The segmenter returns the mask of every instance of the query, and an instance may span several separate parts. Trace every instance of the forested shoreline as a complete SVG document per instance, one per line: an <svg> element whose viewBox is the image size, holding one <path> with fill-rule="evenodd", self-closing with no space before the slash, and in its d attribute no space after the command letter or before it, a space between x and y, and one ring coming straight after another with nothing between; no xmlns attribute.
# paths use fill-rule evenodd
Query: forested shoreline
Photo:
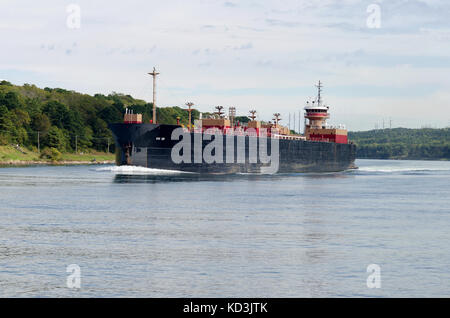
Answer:
<svg viewBox="0 0 450 318"><path fill-rule="evenodd" d="M54 156L58 157L60 153L79 153L97 151L113 153L114 149L113 137L108 127L108 123L121 122L126 108L132 110L136 113L142 113L144 122L149 122L152 112L153 105L142 100L136 99L130 96L114 92L108 95L98 94L92 96L59 88L47 88L42 89L30 84L14 85L6 81L0 81L0 146L13 145L19 145L35 152L39 149L39 153L49 157ZM179 116L182 123L187 124L188 112L180 107L166 107L157 109L157 117L160 122L175 124ZM199 112L195 110L192 113L194 119L198 118Z"/></svg>
<svg viewBox="0 0 450 318"><path fill-rule="evenodd" d="M58 158L64 153L103 152L114 153L113 137L108 127L108 123L121 122L126 108L142 114L144 122L150 122L153 105L143 100L136 99L131 96L113 92L109 95L97 94L93 96L59 88L40 88L30 84L19 86L6 81L0 81L0 146L14 145L26 148L33 152L38 152L42 158ZM349 139L357 145L357 157L377 159L409 159L450 160L450 128L436 129L425 128L420 129L394 128L357 132L349 132ZM175 125L178 116L182 124L187 124L188 118L187 110L178 106L157 108L157 117L159 122ZM199 112L195 109L192 113L193 120L199 118ZM237 120L248 121L248 117L242 116Z"/></svg>
<svg viewBox="0 0 450 318"><path fill-rule="evenodd" d="M349 132L349 139L357 145L357 158L376 159L394 159L417 160L450 160L450 128L435 129L429 128L414 129L402 128L395 128L393 129L380 129L368 131L356 132Z"/></svg>

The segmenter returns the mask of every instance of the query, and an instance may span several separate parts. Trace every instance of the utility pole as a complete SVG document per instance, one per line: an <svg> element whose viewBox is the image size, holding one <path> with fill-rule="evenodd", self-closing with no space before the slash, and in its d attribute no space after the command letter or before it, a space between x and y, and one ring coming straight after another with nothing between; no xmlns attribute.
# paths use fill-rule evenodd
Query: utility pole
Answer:
<svg viewBox="0 0 450 318"><path fill-rule="evenodd" d="M76 152L74 153L78 153L77 148L77 136L78 138L77 134L75 137L75 140Z"/></svg>
<svg viewBox="0 0 450 318"><path fill-rule="evenodd" d="M161 73L157 72L155 67L154 66L152 73L147 73L153 77L153 116L152 123L155 124L156 124L156 76L160 74Z"/></svg>
<svg viewBox="0 0 450 318"><path fill-rule="evenodd" d="M289 132L291 129L291 113L289 113L289 124L288 122Z"/></svg>
<svg viewBox="0 0 450 318"><path fill-rule="evenodd" d="M192 110L191 107L195 104L191 102L187 102L186 105L187 107L188 105L188 128L190 133L192 131L191 118L191 114Z"/></svg>
<svg viewBox="0 0 450 318"><path fill-rule="evenodd" d="M38 153L40 153L40 131L37 131L37 141L38 149Z"/></svg>
<svg viewBox="0 0 450 318"><path fill-rule="evenodd" d="M109 153L110 144L110 140L108 137L107 139L107 153Z"/></svg>

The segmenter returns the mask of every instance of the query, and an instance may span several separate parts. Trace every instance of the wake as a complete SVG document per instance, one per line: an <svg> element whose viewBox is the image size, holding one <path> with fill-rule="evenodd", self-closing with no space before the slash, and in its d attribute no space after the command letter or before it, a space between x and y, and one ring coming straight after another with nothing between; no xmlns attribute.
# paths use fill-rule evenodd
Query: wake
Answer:
<svg viewBox="0 0 450 318"><path fill-rule="evenodd" d="M108 167L103 167L95 169L96 171L103 172L111 172L117 174L128 174L149 175L168 175L187 174L191 174L191 172L187 172L174 170L169 170L150 168L135 166L106 166Z"/></svg>

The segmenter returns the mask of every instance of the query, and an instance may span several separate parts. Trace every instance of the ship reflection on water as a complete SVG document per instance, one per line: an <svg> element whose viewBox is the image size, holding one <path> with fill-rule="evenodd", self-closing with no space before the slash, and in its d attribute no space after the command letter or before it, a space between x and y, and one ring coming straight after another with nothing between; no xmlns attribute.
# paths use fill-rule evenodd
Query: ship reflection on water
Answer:
<svg viewBox="0 0 450 318"><path fill-rule="evenodd" d="M278 174L268 175L270 174L197 174L193 173L165 174L141 174L119 173L114 176L113 183L149 183L172 182L223 182L246 181L277 181L288 178L296 178L300 177L318 179L326 179L347 178L353 176L350 170L345 172L327 173L300 173Z"/></svg>

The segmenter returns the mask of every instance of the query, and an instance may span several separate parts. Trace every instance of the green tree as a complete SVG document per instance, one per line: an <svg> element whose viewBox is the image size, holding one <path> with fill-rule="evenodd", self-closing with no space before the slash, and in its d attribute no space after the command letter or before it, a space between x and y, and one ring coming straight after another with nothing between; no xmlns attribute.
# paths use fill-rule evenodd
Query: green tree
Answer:
<svg viewBox="0 0 450 318"><path fill-rule="evenodd" d="M25 109L31 117L41 113L42 104L40 100L37 98L28 98L26 101L25 105Z"/></svg>
<svg viewBox="0 0 450 318"><path fill-rule="evenodd" d="M12 91L10 91L5 94L0 101L0 104L2 104L6 106L9 110L14 109L21 107L21 102L20 104L19 96L16 92Z"/></svg>
<svg viewBox="0 0 450 318"><path fill-rule="evenodd" d="M105 121L99 118L97 118L94 122L92 126L94 128L93 133L94 133L93 146L97 149L105 151L107 150L108 138L110 139L110 142L112 142L112 136L110 130L109 130Z"/></svg>
<svg viewBox="0 0 450 318"><path fill-rule="evenodd" d="M123 117L123 115L121 111L120 111L115 107L111 105L109 105L105 107L98 113L98 115L101 119L107 123L114 123L121 122Z"/></svg>
<svg viewBox="0 0 450 318"><path fill-rule="evenodd" d="M51 124L49 118L44 114L36 114L32 119L32 121L31 126L34 131L38 131L42 133L44 135L47 133L51 126Z"/></svg>
<svg viewBox="0 0 450 318"><path fill-rule="evenodd" d="M9 134L13 131L14 126L11 114L6 106L2 105L0 107L0 132L5 134Z"/></svg>
<svg viewBox="0 0 450 318"><path fill-rule="evenodd" d="M92 129L88 126L83 128L83 132L77 138L77 143L76 147L78 150L79 151L85 151L92 147L93 143L92 142L93 137L93 133Z"/></svg>
<svg viewBox="0 0 450 318"><path fill-rule="evenodd" d="M49 159L53 161L59 161L62 159L62 155L60 151L59 151L55 148L51 148L45 147L47 148L44 148L40 155L40 158L47 159Z"/></svg>
<svg viewBox="0 0 450 318"><path fill-rule="evenodd" d="M69 115L69 110L67 106L59 102L55 101L48 101L44 106L43 110L44 114L46 114L50 120L51 124L58 127L59 128L64 128L67 123Z"/></svg>
<svg viewBox="0 0 450 318"><path fill-rule="evenodd" d="M20 109L14 109L12 112L13 118L16 125L21 127L29 125L31 121L30 117L27 111Z"/></svg>
<svg viewBox="0 0 450 318"><path fill-rule="evenodd" d="M67 146L67 138L64 134L63 130L62 130L55 126L52 126L49 130L45 139L44 140L44 145L48 146L50 148L54 148L59 150L60 151L65 151Z"/></svg>
<svg viewBox="0 0 450 318"><path fill-rule="evenodd" d="M0 85L5 86L13 86L11 83L5 80L2 80L0 83Z"/></svg>
<svg viewBox="0 0 450 318"><path fill-rule="evenodd" d="M13 142L21 145L25 145L28 143L29 137L27 132L25 128L21 127L15 127L15 129L14 129L11 137Z"/></svg>

